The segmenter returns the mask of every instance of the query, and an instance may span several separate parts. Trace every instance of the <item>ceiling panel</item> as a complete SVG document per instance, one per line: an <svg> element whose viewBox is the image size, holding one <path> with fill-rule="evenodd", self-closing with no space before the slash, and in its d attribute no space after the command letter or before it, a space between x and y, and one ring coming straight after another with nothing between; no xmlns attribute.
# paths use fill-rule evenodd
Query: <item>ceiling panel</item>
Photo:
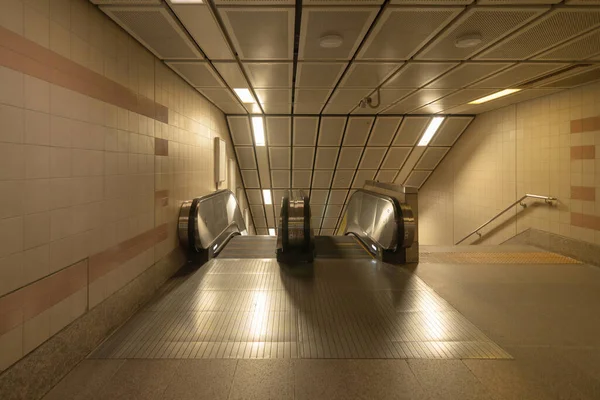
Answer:
<svg viewBox="0 0 600 400"><path fill-rule="evenodd" d="M463 89L465 90L460 90L445 97L416 110L414 111L417 113L427 114L432 113L437 113L452 107L470 102L490 94L496 91L495 89Z"/></svg>
<svg viewBox="0 0 600 400"><path fill-rule="evenodd" d="M359 60L405 60L411 57L426 43L445 27L462 9L461 7L419 8L389 6L384 11L377 24L367 39L358 56Z"/></svg>
<svg viewBox="0 0 600 400"><path fill-rule="evenodd" d="M317 205L313 207L311 207L311 215L314 217L319 219L319 224L317 227L322 223L322 218L323 218L326 206L325 204L323 205Z"/></svg>
<svg viewBox="0 0 600 400"><path fill-rule="evenodd" d="M344 115L350 113L355 107L357 103L335 103L329 102L325 107L322 112L322 114L331 115Z"/></svg>
<svg viewBox="0 0 600 400"><path fill-rule="evenodd" d="M214 60L233 60L234 56L226 40L224 35L217 22L208 5L204 4L172 4L171 8L192 37L209 59Z"/></svg>
<svg viewBox="0 0 600 400"><path fill-rule="evenodd" d="M313 169L313 163L315 152L315 147L293 147L293 169Z"/></svg>
<svg viewBox="0 0 600 400"><path fill-rule="evenodd" d="M512 64L506 63L480 63L470 62L463 64L427 85L427 88L447 88L456 89L468 86L479 80L510 66Z"/></svg>
<svg viewBox="0 0 600 400"><path fill-rule="evenodd" d="M386 114L405 114L426 104L434 101L453 92L455 89L421 89L416 92L408 96L389 108L383 111Z"/></svg>
<svg viewBox="0 0 600 400"><path fill-rule="evenodd" d="M342 137L345 129L347 118L345 117L321 117L320 128L318 144L320 146L339 146L341 143Z"/></svg>
<svg viewBox="0 0 600 400"><path fill-rule="evenodd" d="M384 88L420 88L457 65L457 63L443 62L411 62L406 64L384 84Z"/></svg>
<svg viewBox="0 0 600 400"><path fill-rule="evenodd" d="M380 168L383 169L391 169L396 170L400 169L406 160L411 150L411 147L390 147L386 156Z"/></svg>
<svg viewBox="0 0 600 400"><path fill-rule="evenodd" d="M337 223L337 218L324 218L323 221L322 228L330 228L331 230L334 229ZM330 232L329 230L328 232Z"/></svg>
<svg viewBox="0 0 600 400"><path fill-rule="evenodd" d="M288 194L288 190L284 189L273 189L272 192L272 202L276 205L281 205L282 203L282 198Z"/></svg>
<svg viewBox="0 0 600 400"><path fill-rule="evenodd" d="M378 169L387 151L387 147L366 147L359 167L361 169Z"/></svg>
<svg viewBox="0 0 600 400"><path fill-rule="evenodd" d="M415 116L408 117L407 115L404 119L399 129L393 142L393 146L412 146L416 144L418 139L419 139L429 123L431 117L413 117Z"/></svg>
<svg viewBox="0 0 600 400"><path fill-rule="evenodd" d="M261 103L261 105L263 109L266 114L270 114L289 115L292 108L292 104L290 103Z"/></svg>
<svg viewBox="0 0 600 400"><path fill-rule="evenodd" d="M241 105L239 101L232 93L229 89L221 88L196 88L202 95L217 105L225 103L232 103L237 104L240 108L242 113L246 113L246 111Z"/></svg>
<svg viewBox="0 0 600 400"><path fill-rule="evenodd" d="M315 169L331 169L335 168L336 162L338 157L339 147L317 147L317 153L315 165Z"/></svg>
<svg viewBox="0 0 600 400"><path fill-rule="evenodd" d="M335 86L345 69L347 64L346 62L298 62L297 69L296 87L301 88L332 88Z"/></svg>
<svg viewBox="0 0 600 400"><path fill-rule="evenodd" d="M292 63L288 62L245 62L243 65L253 86L257 88L291 88L292 84Z"/></svg>
<svg viewBox="0 0 600 400"><path fill-rule="evenodd" d="M294 114L319 114L324 106L325 106L325 104L315 103L303 103L295 102L294 105Z"/></svg>
<svg viewBox="0 0 600 400"><path fill-rule="evenodd" d="M424 170L431 170L435 169L438 164L442 159L446 155L450 148L448 147L428 147L420 159L415 166L415 169Z"/></svg>
<svg viewBox="0 0 600 400"><path fill-rule="evenodd" d="M512 87L516 87L526 82L549 73L558 69L566 67L569 64L555 63L521 63L500 72L471 86L474 88L494 88L503 89Z"/></svg>
<svg viewBox="0 0 600 400"><path fill-rule="evenodd" d="M556 9L524 28L475 57L476 59L498 60L506 59L519 60L527 59L538 53L560 44L564 41L572 38L590 29L600 25L600 9L568 8Z"/></svg>
<svg viewBox="0 0 600 400"><path fill-rule="evenodd" d="M316 142L317 130L319 118L317 117L293 117L293 142L294 146L314 146Z"/></svg>
<svg viewBox="0 0 600 400"><path fill-rule="evenodd" d="M362 188L367 180L373 180L377 171L378 170L358 170L354 179L352 186L352 188Z"/></svg>
<svg viewBox="0 0 600 400"><path fill-rule="evenodd" d="M100 6L102 10L118 24L147 48L160 59L167 59L171 60L198 59L203 58L201 53L165 7L161 6L135 6L131 7L117 6Z"/></svg>
<svg viewBox="0 0 600 400"><path fill-rule="evenodd" d="M373 88L369 89L370 88L353 89L337 88L329 101L329 105L349 105L353 107L357 105L363 98L367 96L372 92Z"/></svg>
<svg viewBox="0 0 600 400"><path fill-rule="evenodd" d="M369 146L389 146L402 120L402 117L378 117L375 122L368 143Z"/></svg>
<svg viewBox="0 0 600 400"><path fill-rule="evenodd" d="M213 62L213 64L223 79L229 87L234 88L248 88L248 83L241 70L237 62Z"/></svg>
<svg viewBox="0 0 600 400"><path fill-rule="evenodd" d="M328 196L329 192L330 191L326 190L313 189L311 192L310 200L311 206L314 204L320 204L322 205L327 203Z"/></svg>
<svg viewBox="0 0 600 400"><path fill-rule="evenodd" d="M289 188L290 186L290 171L288 170L273 170L272 172L271 170L272 187L275 188Z"/></svg>
<svg viewBox="0 0 600 400"><path fill-rule="evenodd" d="M219 102L215 101L215 105L225 114L242 114L247 112L248 111L237 102ZM208 96L207 97L208 99L212 99ZM207 91L214 91L211 89Z"/></svg>
<svg viewBox="0 0 600 400"><path fill-rule="evenodd" d="M228 116L227 119L233 143L236 145L253 145L250 127L249 118L245 116Z"/></svg>
<svg viewBox="0 0 600 400"><path fill-rule="evenodd" d="M270 169L290 169L291 161L291 151L290 147L269 147L269 153Z"/></svg>
<svg viewBox="0 0 600 400"><path fill-rule="evenodd" d="M410 187L420 188L429 176L430 175L432 171L419 171L415 170L410 173L410 174L404 183L405 186Z"/></svg>
<svg viewBox="0 0 600 400"><path fill-rule="evenodd" d="M165 62L170 67L187 81L194 87L207 88L213 87L220 88L226 87L225 86L222 81L210 66L210 64L206 62L197 62L186 61L182 62Z"/></svg>
<svg viewBox="0 0 600 400"><path fill-rule="evenodd" d="M370 106L362 107L358 106L351 112L354 114L372 114L381 112L392 104L397 102L405 97L414 91L414 89L382 89L371 94L372 104L380 104L376 107Z"/></svg>
<svg viewBox="0 0 600 400"><path fill-rule="evenodd" d="M252 205L251 204L250 209L254 218L263 219L265 218L265 213L263 205Z"/></svg>
<svg viewBox="0 0 600 400"><path fill-rule="evenodd" d="M324 88L326 89L318 89L313 88L309 89L296 89L295 94L294 101L298 103L310 103L325 104L331 93L333 89Z"/></svg>
<svg viewBox="0 0 600 400"><path fill-rule="evenodd" d="M314 170L313 175L312 187L317 189L321 188L325 188L329 189L333 176L333 170Z"/></svg>
<svg viewBox="0 0 600 400"><path fill-rule="evenodd" d="M253 147L242 147L236 146L235 149L238 161L239 167L241 169L257 169L257 166Z"/></svg>
<svg viewBox="0 0 600 400"><path fill-rule="evenodd" d="M455 5L467 5L472 3L476 0L391 0L389 4L412 5L436 5L440 6ZM520 1L527 1L525 0L517 0Z"/></svg>
<svg viewBox="0 0 600 400"><path fill-rule="evenodd" d="M403 184L403 183L410 174L419 159L425 151L426 147L414 147L410 154L408 158L397 175L395 179L395 183L399 184Z"/></svg>
<svg viewBox="0 0 600 400"><path fill-rule="evenodd" d="M375 179L380 182L385 182L390 183L394 182L395 177L397 173L397 170L380 170L377 174Z"/></svg>
<svg viewBox="0 0 600 400"><path fill-rule="evenodd" d="M342 205L337 205L329 204L326 209L325 212L324 217L327 218L333 218L337 219L340 215L342 209Z"/></svg>
<svg viewBox="0 0 600 400"><path fill-rule="evenodd" d="M363 147L342 147L338 161L337 165L337 169L351 169L353 170L357 168L363 151Z"/></svg>
<svg viewBox="0 0 600 400"><path fill-rule="evenodd" d="M312 170L294 170L292 173L292 188L310 188L311 184Z"/></svg>
<svg viewBox="0 0 600 400"><path fill-rule="evenodd" d="M414 58L428 60L463 60L468 58L502 38L513 32L544 12L549 8L545 7L511 8L503 7L483 7L479 8L472 8L458 18L455 22ZM476 46L460 47L456 44L459 39L472 37L475 33L482 42Z"/></svg>
<svg viewBox="0 0 600 400"><path fill-rule="evenodd" d="M271 146L289 146L291 143L291 117L272 117L270 116L265 118L266 122L266 127L267 143Z"/></svg>
<svg viewBox="0 0 600 400"><path fill-rule="evenodd" d="M292 60L293 54L294 8L238 7L233 8L219 7L219 11L226 28L241 60Z"/></svg>
<svg viewBox="0 0 600 400"><path fill-rule="evenodd" d="M246 192L249 204L262 204L262 195L260 190L256 189L247 189Z"/></svg>
<svg viewBox="0 0 600 400"><path fill-rule="evenodd" d="M331 190L328 201L328 204L333 205L343 205L346 199L348 192L348 190Z"/></svg>
<svg viewBox="0 0 600 400"><path fill-rule="evenodd" d="M241 172L245 188L260 188L260 185L258 173L256 170L242 170Z"/></svg>
<svg viewBox="0 0 600 400"><path fill-rule="evenodd" d="M378 10L376 7L356 7L352 8L346 7L303 7L302 18L302 25L300 35L299 52L298 56L300 60L350 60L371 24ZM339 47L333 48L321 47L320 40L323 36L336 34L342 37L342 42Z"/></svg>
<svg viewBox="0 0 600 400"><path fill-rule="evenodd" d="M596 29L596 30L569 41L562 45L545 52L533 58L537 60L584 60L600 53L600 29Z"/></svg>
<svg viewBox="0 0 600 400"><path fill-rule="evenodd" d="M448 117L435 135L430 143L430 146L452 146L472 121L473 117Z"/></svg>
<svg viewBox="0 0 600 400"><path fill-rule="evenodd" d="M343 141L343 146L364 146L366 143L374 121L374 117L349 117Z"/></svg>
<svg viewBox="0 0 600 400"><path fill-rule="evenodd" d="M340 84L341 87L349 88L360 87L373 88L378 86L402 65L401 63L377 63L353 62L346 72Z"/></svg>
<svg viewBox="0 0 600 400"><path fill-rule="evenodd" d="M350 188L353 178L354 178L355 170L348 170L336 169L333 181L332 188Z"/></svg>

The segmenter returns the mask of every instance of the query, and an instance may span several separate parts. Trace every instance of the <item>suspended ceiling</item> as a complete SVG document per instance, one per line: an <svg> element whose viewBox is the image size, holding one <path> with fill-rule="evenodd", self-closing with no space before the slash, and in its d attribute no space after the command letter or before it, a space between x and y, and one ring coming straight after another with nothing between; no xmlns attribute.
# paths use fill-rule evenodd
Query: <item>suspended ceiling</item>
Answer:
<svg viewBox="0 0 600 400"><path fill-rule="evenodd" d="M414 146L434 114L449 115L436 136L448 135L456 139L476 114L600 79L600 0L303 0L212 0L199 4L185 4L172 0L90 0L229 116L229 125L256 226L261 233L274 226L280 190L291 187L311 190L315 222L327 234L339 224L339 216L350 190L373 178L420 187L454 142L433 142L427 147ZM266 147L254 146L249 115L265 115ZM478 106L467 103L503 89L516 87L522 91ZM337 34L344 39L338 48L322 48L319 43L322 35ZM477 33L482 42L472 47L456 47L457 38ZM231 89L248 88L257 103L243 103ZM264 205L258 191L273 188L275 206ZM377 108L357 106L364 96L372 96Z"/></svg>

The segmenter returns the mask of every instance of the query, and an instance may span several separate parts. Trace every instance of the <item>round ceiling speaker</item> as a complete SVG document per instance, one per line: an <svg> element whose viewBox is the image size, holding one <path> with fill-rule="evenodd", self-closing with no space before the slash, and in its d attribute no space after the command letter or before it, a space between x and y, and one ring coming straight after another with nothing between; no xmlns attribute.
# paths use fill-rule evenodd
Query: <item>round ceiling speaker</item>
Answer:
<svg viewBox="0 0 600 400"><path fill-rule="evenodd" d="M329 34L323 36L319 39L319 43L320 47L325 48L337 48L341 46L343 42L343 38L341 35L335 34Z"/></svg>
<svg viewBox="0 0 600 400"><path fill-rule="evenodd" d="M458 48L467 48L474 47L482 43L483 39L481 33L469 33L458 37L455 41L455 46Z"/></svg>

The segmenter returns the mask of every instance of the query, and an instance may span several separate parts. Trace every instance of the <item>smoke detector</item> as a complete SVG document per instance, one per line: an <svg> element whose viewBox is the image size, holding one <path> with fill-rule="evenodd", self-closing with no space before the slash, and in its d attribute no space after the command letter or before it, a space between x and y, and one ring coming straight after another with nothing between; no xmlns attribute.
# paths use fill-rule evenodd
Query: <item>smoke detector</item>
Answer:
<svg viewBox="0 0 600 400"><path fill-rule="evenodd" d="M325 48L337 48L341 46L343 42L343 38L341 35L337 34L328 34L319 38L319 43L320 47Z"/></svg>
<svg viewBox="0 0 600 400"><path fill-rule="evenodd" d="M481 33L470 33L463 35L459 36L455 41L455 46L458 48L469 48L474 47L482 43L483 39Z"/></svg>

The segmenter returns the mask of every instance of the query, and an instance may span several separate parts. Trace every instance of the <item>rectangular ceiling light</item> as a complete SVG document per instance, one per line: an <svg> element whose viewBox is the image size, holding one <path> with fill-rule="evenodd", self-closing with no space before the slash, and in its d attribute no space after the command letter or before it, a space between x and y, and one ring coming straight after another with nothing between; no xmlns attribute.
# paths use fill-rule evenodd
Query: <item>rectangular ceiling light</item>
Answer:
<svg viewBox="0 0 600 400"><path fill-rule="evenodd" d="M270 189L263 189L263 194L264 204L267 205L271 205L272 203L272 198Z"/></svg>
<svg viewBox="0 0 600 400"><path fill-rule="evenodd" d="M244 103L256 103L256 102L249 89L245 88L235 88L233 89L240 100Z"/></svg>
<svg viewBox="0 0 600 400"><path fill-rule="evenodd" d="M271 236L275 236L275 229L273 228L269 228L268 231L269 231L269 235Z"/></svg>
<svg viewBox="0 0 600 400"><path fill-rule="evenodd" d="M252 116L253 135L254 133L255 145L258 146L265 146L265 137L264 132L263 117L257 116L253 117Z"/></svg>
<svg viewBox="0 0 600 400"><path fill-rule="evenodd" d="M445 117L434 117L429 124L425 132L421 138L417 146L427 146L435 134L438 130L443 121L444 121Z"/></svg>
<svg viewBox="0 0 600 400"><path fill-rule="evenodd" d="M472 105L481 104L502 97L506 96L519 91L523 89L505 89L503 90L467 103L469 104L474 104Z"/></svg>

